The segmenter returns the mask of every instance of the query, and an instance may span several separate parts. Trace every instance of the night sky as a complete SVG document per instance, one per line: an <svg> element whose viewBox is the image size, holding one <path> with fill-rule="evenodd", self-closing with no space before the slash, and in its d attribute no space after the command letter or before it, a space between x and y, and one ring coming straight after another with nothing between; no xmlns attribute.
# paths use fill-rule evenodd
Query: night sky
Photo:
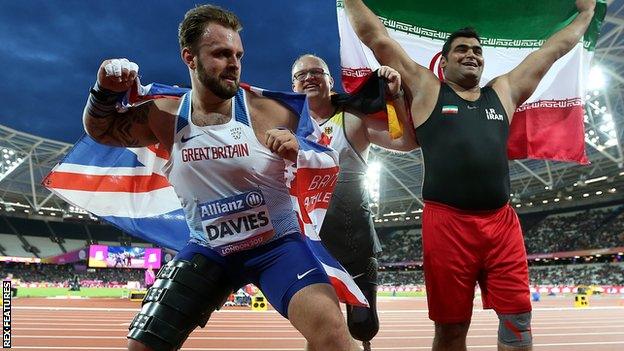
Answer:
<svg viewBox="0 0 624 351"><path fill-rule="evenodd" d="M24 132L47 138L72 143L83 134L81 118L88 91L95 81L97 69L105 58L125 57L139 64L142 84L157 82L167 84L191 85L187 69L180 59L177 32L178 25L186 11L199 2L193 1L134 1L0 0L0 94L3 107L0 113L0 124ZM301 54L314 53L326 59L335 78L339 84L339 40L336 19L336 4L334 0L273 0L269 1L247 0L210 2L236 12L243 24L242 38L245 51L241 81L273 90L291 90L290 68L293 61Z"/></svg>

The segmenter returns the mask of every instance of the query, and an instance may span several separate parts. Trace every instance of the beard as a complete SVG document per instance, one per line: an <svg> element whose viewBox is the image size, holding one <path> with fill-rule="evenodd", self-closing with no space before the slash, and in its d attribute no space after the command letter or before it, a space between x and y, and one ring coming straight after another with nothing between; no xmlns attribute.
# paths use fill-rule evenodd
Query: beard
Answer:
<svg viewBox="0 0 624 351"><path fill-rule="evenodd" d="M200 82L214 94L218 97L225 100L229 99L235 96L239 88L240 83L237 78L236 83L234 86L226 84L221 80L217 77L209 75L206 70L202 63L198 59L197 70L198 78Z"/></svg>

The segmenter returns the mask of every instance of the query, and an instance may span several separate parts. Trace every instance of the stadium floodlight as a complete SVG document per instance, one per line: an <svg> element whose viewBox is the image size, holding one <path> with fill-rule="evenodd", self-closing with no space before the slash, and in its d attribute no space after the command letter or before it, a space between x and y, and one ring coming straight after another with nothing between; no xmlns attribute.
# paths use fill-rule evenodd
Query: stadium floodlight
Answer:
<svg viewBox="0 0 624 351"><path fill-rule="evenodd" d="M0 181L1 181L23 163L26 159L25 155L12 149L7 147L3 147L0 151Z"/></svg>
<svg viewBox="0 0 624 351"><path fill-rule="evenodd" d="M395 216L405 215L407 213L405 212L395 212L391 211L390 213L383 214L382 216L386 217Z"/></svg>
<svg viewBox="0 0 624 351"><path fill-rule="evenodd" d="M376 161L375 161L368 164L368 167L366 175L367 178L366 185L369 195L371 203L375 206L378 206L380 198L380 179L381 163Z"/></svg>
<svg viewBox="0 0 624 351"><path fill-rule="evenodd" d="M602 176L598 177L590 179L584 181L585 184L588 184L601 181L607 180L608 177L606 176Z"/></svg>
<svg viewBox="0 0 624 351"><path fill-rule="evenodd" d="M588 82L586 87L588 91L597 91L603 89L606 85L606 77L602 68L598 65L595 65L590 69Z"/></svg>
<svg viewBox="0 0 624 351"><path fill-rule="evenodd" d="M80 207L71 205L69 207L69 212L81 214L88 214L88 212Z"/></svg>

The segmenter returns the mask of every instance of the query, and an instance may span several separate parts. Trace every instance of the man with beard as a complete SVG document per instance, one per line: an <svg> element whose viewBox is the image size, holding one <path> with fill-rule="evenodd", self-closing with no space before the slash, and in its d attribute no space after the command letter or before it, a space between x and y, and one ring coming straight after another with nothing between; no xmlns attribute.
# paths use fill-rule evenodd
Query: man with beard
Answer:
<svg viewBox="0 0 624 351"><path fill-rule="evenodd" d="M518 218L509 203L510 183L507 155L509 128L514 110L532 95L540 81L555 62L577 45L588 27L594 14L595 0L577 0L578 15L570 24L553 35L541 46L510 72L494 79L483 88L479 86L484 64L483 50L479 36L473 29L465 28L451 34L443 46L441 64L444 74L443 83L429 70L413 61L398 43L392 39L376 15L359 0L344 0L351 24L361 41L371 49L380 63L393 67L401 74L424 160L425 172L422 194L425 201L422 236L425 279L430 319L436 323L433 350L466 350L466 337L472 313L475 285L479 283L485 308L493 308L499 317L498 350L532 350L531 319L526 252Z"/></svg>
<svg viewBox="0 0 624 351"><path fill-rule="evenodd" d="M320 232L322 241L329 251L353 277L369 302L370 307L347 306L347 319L350 332L355 339L362 341L365 350L370 350L370 342L379 330L379 322L376 309L378 254L382 250L374 227L370 209L368 192L366 188L368 155L371 144L399 151L410 151L417 147L410 120L406 110L401 87L401 78L397 71L387 66L380 67L376 74L387 82L386 100L391 100L404 127L404 134L394 140L389 134L387 121L363 114L359 111L334 106L331 99L333 83L328 67L324 60L314 55L306 54L296 59L291 69L293 90L307 95L311 115L328 137L330 147L339 152L340 174Z"/></svg>
<svg viewBox="0 0 624 351"><path fill-rule="evenodd" d="M233 13L211 5L203 5L188 11L179 28L180 54L190 73L192 90L180 100L168 99L153 100L118 114L114 103L133 85L139 66L125 59L105 60L100 67L96 84L91 91L84 115L85 130L99 143L128 147L146 146L158 143L169 152L170 158L163 170L180 199L191 234L191 240L158 274L155 283L148 291L141 310L130 325L128 350L178 350L196 326L205 326L212 312L221 306L232 291L245 284L252 283L260 287L271 304L301 332L313 350L357 350L357 345L349 336L335 293L323 269L301 237L299 224L284 178L284 158L296 162L299 146L291 130L297 126L297 116L276 101L247 93L238 87L243 49L240 36L241 24Z"/></svg>

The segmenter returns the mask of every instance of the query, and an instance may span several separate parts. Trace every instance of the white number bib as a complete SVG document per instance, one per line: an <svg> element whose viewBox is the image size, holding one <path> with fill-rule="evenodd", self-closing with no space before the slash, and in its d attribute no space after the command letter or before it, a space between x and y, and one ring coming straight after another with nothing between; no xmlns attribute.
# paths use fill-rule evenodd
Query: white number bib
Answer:
<svg viewBox="0 0 624 351"><path fill-rule="evenodd" d="M218 250L222 256L259 246L274 236L274 230L269 215L268 209L262 193L259 189L198 205L204 233L212 248Z"/></svg>

